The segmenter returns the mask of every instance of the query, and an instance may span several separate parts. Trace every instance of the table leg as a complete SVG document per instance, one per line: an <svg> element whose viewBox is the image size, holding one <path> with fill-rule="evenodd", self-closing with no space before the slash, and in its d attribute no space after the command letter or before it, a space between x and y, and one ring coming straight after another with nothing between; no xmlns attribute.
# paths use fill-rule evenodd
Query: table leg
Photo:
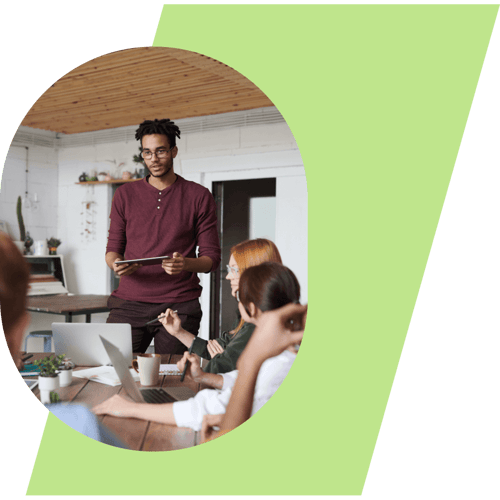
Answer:
<svg viewBox="0 0 500 500"><path fill-rule="evenodd" d="M44 343L44 352L50 353L51 351L52 353L52 336L48 337L44 337L43 339Z"/></svg>

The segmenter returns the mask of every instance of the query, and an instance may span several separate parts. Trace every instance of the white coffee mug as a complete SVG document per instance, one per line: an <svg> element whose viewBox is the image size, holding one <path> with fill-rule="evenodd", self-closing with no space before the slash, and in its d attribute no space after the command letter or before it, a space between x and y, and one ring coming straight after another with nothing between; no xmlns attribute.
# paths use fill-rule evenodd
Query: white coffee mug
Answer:
<svg viewBox="0 0 500 500"><path fill-rule="evenodd" d="M161 360L161 356L158 354L140 354L132 362L132 366L140 376L140 382L142 386L154 386L158 385L159 379L159 373Z"/></svg>
<svg viewBox="0 0 500 500"><path fill-rule="evenodd" d="M44 256L49 255L49 251L48 246L46 240L38 240L34 242L34 255L39 256Z"/></svg>

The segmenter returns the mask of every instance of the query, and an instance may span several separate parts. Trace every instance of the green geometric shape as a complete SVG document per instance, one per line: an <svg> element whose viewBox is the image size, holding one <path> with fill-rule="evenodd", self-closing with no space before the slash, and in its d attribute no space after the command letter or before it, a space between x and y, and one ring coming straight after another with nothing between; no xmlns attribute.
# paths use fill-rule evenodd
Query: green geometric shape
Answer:
<svg viewBox="0 0 500 500"><path fill-rule="evenodd" d="M262 89L285 117L299 146L307 176L309 203L309 315L303 346L291 372L271 401L244 425L216 441L190 449L160 453L133 452L114 449L83 438L68 447L69 434L55 418L49 417L27 494L53 494L56 479L58 494L215 495L244 494L316 495L361 494L387 402L498 9L488 5L382 5L274 5L166 5L163 10L154 44L196 51L234 67ZM69 460L61 460L61 445L72 454ZM57 462L57 479L48 471Z"/></svg>
<svg viewBox="0 0 500 500"><path fill-rule="evenodd" d="M497 24L493 34L462 143L418 300L362 498L406 499L437 498L492 498L498 495L498 448L494 436L498 434L498 359L499 347L498 324L498 286L500 276L498 263L499 233L500 142L499 137L500 95L500 28Z"/></svg>

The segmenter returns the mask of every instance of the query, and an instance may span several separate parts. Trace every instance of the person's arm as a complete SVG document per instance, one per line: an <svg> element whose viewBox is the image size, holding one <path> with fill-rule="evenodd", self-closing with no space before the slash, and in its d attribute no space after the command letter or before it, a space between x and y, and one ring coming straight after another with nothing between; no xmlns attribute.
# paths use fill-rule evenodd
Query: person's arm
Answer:
<svg viewBox="0 0 500 500"><path fill-rule="evenodd" d="M203 259L205 263L211 262L211 266L205 268L203 272L207 273L215 271L219 267L221 260L221 252L219 238L219 233L217 227L217 217L215 199L208 189L203 188L203 193L199 200L195 231L196 243L198 247L198 260Z"/></svg>
<svg viewBox="0 0 500 500"><path fill-rule="evenodd" d="M185 366L186 360L189 360L190 364L186 375L193 380L198 383L204 384L215 389L223 389L224 379L222 375L210 373L205 373L201 368L200 363L200 359L197 355L191 354L185 351L183 357L177 364L178 369L183 372Z"/></svg>
<svg viewBox="0 0 500 500"><path fill-rule="evenodd" d="M208 341L195 336L193 343L192 352L205 359L209 360L219 353L222 354L227 346L235 336L227 332L223 332L221 336L213 341ZM220 346L220 351L215 352L211 349L209 349L209 342L217 342Z"/></svg>
<svg viewBox="0 0 500 500"><path fill-rule="evenodd" d="M129 275L136 271L139 268L143 266L139 263L131 264L126 264L120 265L118 261L124 260L124 256L116 252L108 252L105 257L106 263L110 269L114 271L118 276L124 276Z"/></svg>
<svg viewBox="0 0 500 500"><path fill-rule="evenodd" d="M263 313L259 321L259 326L254 333L247 346L237 362L238 376L223 419L220 426L221 433L234 429L250 418L253 404L256 380L263 362L270 357L276 356L286 349L302 340L303 331L294 331L290 329L291 320L294 320L294 324L304 326L307 307L296 304L289 304L279 309Z"/></svg>
<svg viewBox="0 0 500 500"><path fill-rule="evenodd" d="M197 273L206 273L210 272L213 266L213 262L211 258L207 256L202 256L197 258L185 258L184 270L187 271Z"/></svg>
<svg viewBox="0 0 500 500"><path fill-rule="evenodd" d="M169 308L163 314L163 318L161 314L158 320L164 327L168 333L182 342L188 349L196 338L196 336L182 328L180 318L177 313Z"/></svg>
<svg viewBox="0 0 500 500"><path fill-rule="evenodd" d="M237 361L247 344L253 333L255 326L250 323L245 323L239 332L232 336L231 341L226 346L223 352L214 356L204 368L204 371L208 373L224 373L235 370Z"/></svg>
<svg viewBox="0 0 500 500"><path fill-rule="evenodd" d="M105 259L107 266L119 276L127 276L133 273L143 265L140 264L124 265L114 264L118 261L124 260L124 254L126 246L126 223L124 213L124 201L119 188L113 197L110 218L110 225L107 245Z"/></svg>
<svg viewBox="0 0 500 500"><path fill-rule="evenodd" d="M196 273L207 273L211 271L213 264L213 262L211 258L207 256L203 256L196 258L190 258L184 257L180 252L174 252L172 259L164 259L162 262L162 266L166 273L172 275L176 275L184 271Z"/></svg>
<svg viewBox="0 0 500 500"><path fill-rule="evenodd" d="M174 403L156 404L138 403L131 400L120 395L115 395L91 409L95 415L102 415L106 414L118 417L127 417L153 421L160 423L172 425L176 425L172 407Z"/></svg>

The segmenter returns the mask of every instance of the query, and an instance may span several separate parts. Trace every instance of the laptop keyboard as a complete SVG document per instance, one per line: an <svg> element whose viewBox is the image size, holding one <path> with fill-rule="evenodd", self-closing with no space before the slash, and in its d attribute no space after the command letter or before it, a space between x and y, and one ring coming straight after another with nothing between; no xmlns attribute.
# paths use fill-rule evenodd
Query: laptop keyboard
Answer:
<svg viewBox="0 0 500 500"><path fill-rule="evenodd" d="M151 389L141 389L141 393L143 396L146 403L155 404L171 403L177 400L171 396L166 392L162 389L156 388Z"/></svg>

